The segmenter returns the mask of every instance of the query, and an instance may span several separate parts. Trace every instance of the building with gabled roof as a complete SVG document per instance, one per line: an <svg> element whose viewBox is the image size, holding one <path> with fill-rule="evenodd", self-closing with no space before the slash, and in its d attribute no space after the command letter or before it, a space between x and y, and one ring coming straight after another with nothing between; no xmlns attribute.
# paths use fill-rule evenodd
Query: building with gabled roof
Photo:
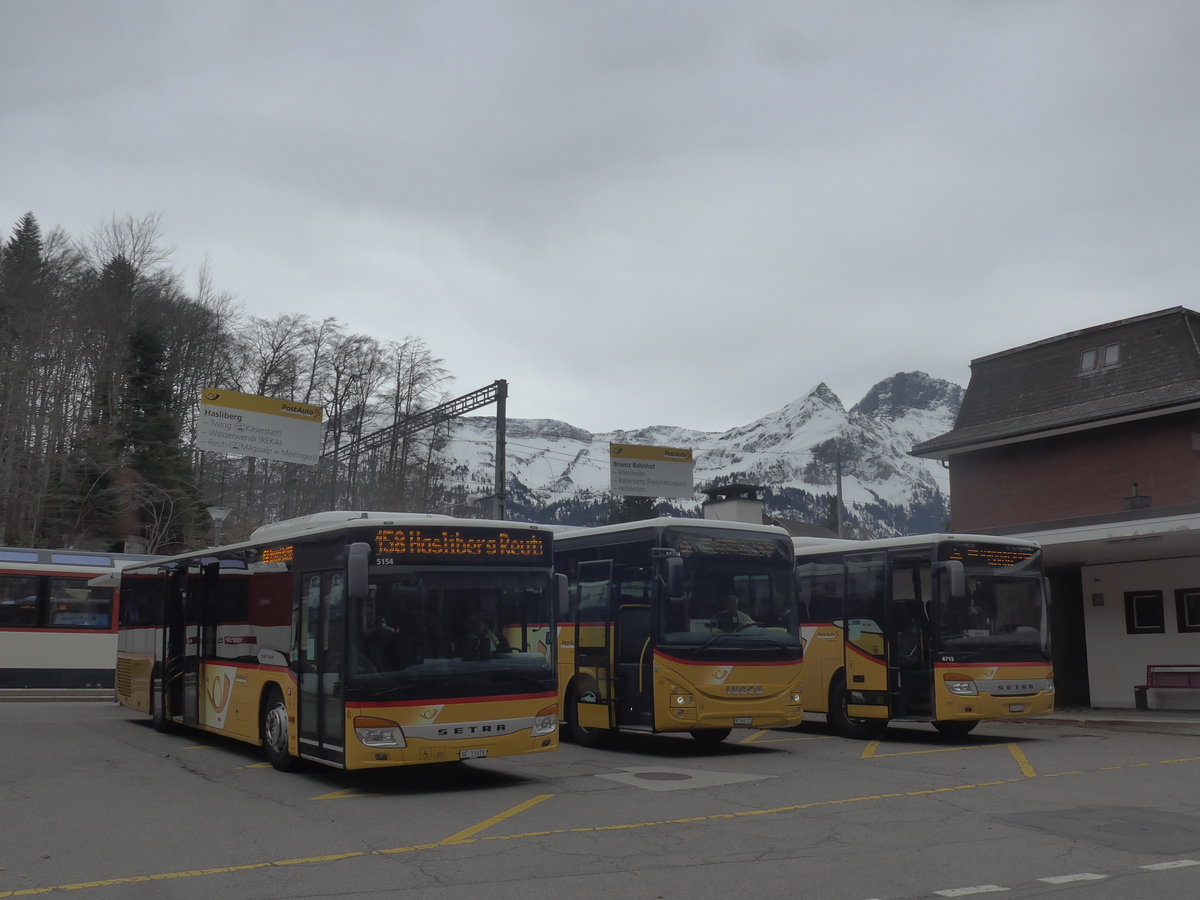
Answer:
<svg viewBox="0 0 1200 900"><path fill-rule="evenodd" d="M1021 535L1041 542L1053 587L1056 676L1060 684L1060 703L1105 706L1133 706L1133 685L1143 683L1146 664L1200 663L1200 312L1176 307L1053 337L972 361L970 382L954 430L913 447L911 455L942 460L950 472L951 519L955 531ZM1151 695L1151 703L1200 707L1200 692L1174 690Z"/></svg>

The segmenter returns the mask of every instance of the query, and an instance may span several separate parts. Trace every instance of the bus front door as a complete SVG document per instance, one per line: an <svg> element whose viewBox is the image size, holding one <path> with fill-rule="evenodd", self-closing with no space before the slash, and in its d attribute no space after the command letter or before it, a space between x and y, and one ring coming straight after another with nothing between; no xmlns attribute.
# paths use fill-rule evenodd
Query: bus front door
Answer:
<svg viewBox="0 0 1200 900"><path fill-rule="evenodd" d="M198 602L185 567L173 567L166 573L163 623L162 672L161 692L154 699L154 716L157 724L162 725L169 719L191 727L199 724L199 685L200 613Z"/></svg>
<svg viewBox="0 0 1200 900"><path fill-rule="evenodd" d="M879 552L847 554L845 574L845 670L842 699L830 701L842 707L836 713L843 718L843 729L848 732L857 726L853 720L861 720L862 729L885 722L891 715L888 702L887 652L884 601L885 555Z"/></svg>
<svg viewBox="0 0 1200 900"><path fill-rule="evenodd" d="M618 724L625 727L653 729L654 719L651 638L651 607L644 603L620 603L617 610L616 624L617 708Z"/></svg>
<svg viewBox="0 0 1200 900"><path fill-rule="evenodd" d="M895 558L891 569L888 597L886 631L888 639L888 685L890 704L894 716L900 718L930 718L932 714L932 669L930 651L930 629L926 603L930 596L930 563L923 557L911 560Z"/></svg>
<svg viewBox="0 0 1200 900"><path fill-rule="evenodd" d="M575 611L575 630L576 640L573 675L575 708L565 711L570 720L577 722L582 728L607 730L616 727L614 686L612 674L612 650L613 612L611 608L612 560L580 562L578 576L578 594Z"/></svg>
<svg viewBox="0 0 1200 900"><path fill-rule="evenodd" d="M298 747L300 755L342 765L345 758L344 717L342 711L342 697L346 612L346 577L344 571L306 573L301 577Z"/></svg>

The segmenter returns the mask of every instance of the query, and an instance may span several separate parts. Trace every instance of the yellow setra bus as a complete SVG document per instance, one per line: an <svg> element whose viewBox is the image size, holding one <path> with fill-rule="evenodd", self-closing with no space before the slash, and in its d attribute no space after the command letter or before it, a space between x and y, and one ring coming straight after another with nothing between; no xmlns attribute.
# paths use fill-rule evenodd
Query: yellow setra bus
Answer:
<svg viewBox="0 0 1200 900"><path fill-rule="evenodd" d="M1054 684L1049 642L1048 603L1038 544L1005 537L935 534L864 541L795 538L796 570L805 645L805 711L824 713L840 735L858 738L878 737L890 720L926 720L948 736L966 735L981 721L1038 715L1054 711Z"/></svg>
<svg viewBox="0 0 1200 900"><path fill-rule="evenodd" d="M552 571L552 532L535 526L402 513L330 512L263 526L246 542L158 560L123 570L115 689L120 703L151 715L156 727L189 726L263 746L274 767L289 771L302 759L345 770L464 760L554 750L559 736L553 625L554 607L566 583Z"/></svg>
<svg viewBox="0 0 1200 900"><path fill-rule="evenodd" d="M719 742L736 727L765 728L793 726L801 723L801 647L793 573L793 549L787 532L777 527L697 519L659 518L623 524L556 532L554 548L556 570L569 580L570 603L558 621L560 699L572 738L586 746L602 745L616 730L689 733L699 741Z"/></svg>

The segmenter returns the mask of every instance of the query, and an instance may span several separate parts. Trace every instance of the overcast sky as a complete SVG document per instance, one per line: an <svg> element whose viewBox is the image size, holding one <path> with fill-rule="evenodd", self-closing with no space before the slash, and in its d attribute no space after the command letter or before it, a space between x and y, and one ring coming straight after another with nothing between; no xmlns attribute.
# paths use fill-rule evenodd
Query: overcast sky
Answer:
<svg viewBox="0 0 1200 900"><path fill-rule="evenodd" d="M174 267L192 283L206 259L215 284L255 316L299 312L384 339L420 336L455 378L452 396L507 378L510 417L561 419L594 432L659 424L720 431L750 422L827 382L849 408L879 379L914 369L967 385L970 360L1053 335L1171 306L1200 307L1199 3L1188 0L777 2L405 2L0 0L0 238L29 209L42 225L83 237L113 217L158 215Z"/></svg>

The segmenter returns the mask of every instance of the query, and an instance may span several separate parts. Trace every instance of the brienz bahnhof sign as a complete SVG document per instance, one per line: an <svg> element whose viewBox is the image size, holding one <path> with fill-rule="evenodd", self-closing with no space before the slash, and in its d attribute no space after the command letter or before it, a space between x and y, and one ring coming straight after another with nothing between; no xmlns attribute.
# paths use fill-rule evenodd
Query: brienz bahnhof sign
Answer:
<svg viewBox="0 0 1200 900"><path fill-rule="evenodd" d="M686 499L694 498L693 457L691 449L610 443L610 490L615 495Z"/></svg>

